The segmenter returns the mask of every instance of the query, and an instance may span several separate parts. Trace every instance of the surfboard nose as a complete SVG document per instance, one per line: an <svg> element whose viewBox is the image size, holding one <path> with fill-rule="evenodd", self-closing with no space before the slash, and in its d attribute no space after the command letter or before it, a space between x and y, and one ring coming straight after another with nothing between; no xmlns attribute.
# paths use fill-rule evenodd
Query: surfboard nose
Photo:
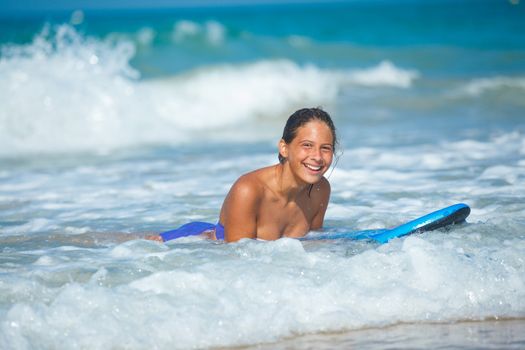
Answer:
<svg viewBox="0 0 525 350"><path fill-rule="evenodd" d="M471 212L470 208L467 204L459 203L433 212L386 231L377 235L370 236L370 238L381 243L385 243L394 238L401 237L413 233L430 231L456 224L463 223Z"/></svg>

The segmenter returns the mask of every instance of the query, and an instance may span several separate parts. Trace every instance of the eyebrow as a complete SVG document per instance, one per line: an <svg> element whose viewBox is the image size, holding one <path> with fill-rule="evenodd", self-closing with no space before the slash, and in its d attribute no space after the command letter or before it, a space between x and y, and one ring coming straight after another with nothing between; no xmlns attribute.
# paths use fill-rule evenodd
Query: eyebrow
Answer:
<svg viewBox="0 0 525 350"><path fill-rule="evenodd" d="M307 139L304 139L299 141L300 143L304 142L317 143L317 142ZM321 143L321 145L328 145L333 146L333 143Z"/></svg>
<svg viewBox="0 0 525 350"><path fill-rule="evenodd" d="M332 150L333 151L335 147L336 146L332 143L321 143L320 146L323 147L329 146ZM309 143L316 144L316 142L306 139L299 141L300 144L305 143Z"/></svg>

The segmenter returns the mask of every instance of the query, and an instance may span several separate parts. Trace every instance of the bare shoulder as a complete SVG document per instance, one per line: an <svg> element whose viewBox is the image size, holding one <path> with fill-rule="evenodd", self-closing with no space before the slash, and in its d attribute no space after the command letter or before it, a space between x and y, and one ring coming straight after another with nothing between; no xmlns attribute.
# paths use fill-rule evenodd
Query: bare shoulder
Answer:
<svg viewBox="0 0 525 350"><path fill-rule="evenodd" d="M220 222L225 226L225 240L229 242L236 241L242 238L255 238L257 229L256 223L257 219L257 214L264 192L264 188L257 172L252 172L241 176L235 182L227 195L222 207L220 215Z"/></svg>
<svg viewBox="0 0 525 350"><path fill-rule="evenodd" d="M237 180L232 186L230 193L244 197L257 197L261 192L263 188L260 180L256 172L252 172L243 175L237 179Z"/></svg>
<svg viewBox="0 0 525 350"><path fill-rule="evenodd" d="M240 191L249 191L256 192L260 195L268 185L268 184L275 175L275 166L270 166L264 168L258 169L243 175L234 183L233 187Z"/></svg>
<svg viewBox="0 0 525 350"><path fill-rule="evenodd" d="M244 206L249 205L256 205L264 195L265 185L266 168L261 169L250 172L239 177L232 186L227 196L226 201L227 203L234 202Z"/></svg>

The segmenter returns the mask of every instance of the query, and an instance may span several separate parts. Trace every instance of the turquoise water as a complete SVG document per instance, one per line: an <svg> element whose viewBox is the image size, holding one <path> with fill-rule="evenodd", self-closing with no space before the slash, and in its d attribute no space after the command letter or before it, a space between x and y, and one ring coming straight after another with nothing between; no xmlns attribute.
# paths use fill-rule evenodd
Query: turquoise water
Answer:
<svg viewBox="0 0 525 350"><path fill-rule="evenodd" d="M522 328L525 311L525 101L525 7L520 3L485 1L439 2L397 2L376 1L330 4L187 8L0 15L0 290L0 344L2 348L201 348L267 344L284 347L299 336L303 346L346 347L346 343L321 334L351 331L360 347L404 347L410 337L436 323L445 328L456 322L513 319ZM149 232L160 232L192 220L216 221L223 199L233 181L242 173L277 162L276 146L286 119L298 107L321 105L334 116L340 140L337 165L329 174L333 194L325 221L327 233L391 227L431 211L462 201L472 207L469 225L395 240L385 245L344 240L303 242L289 239L267 242L247 241L228 245L193 237L163 244L136 239ZM458 327L459 334L492 334L486 346L524 347L514 323L504 328L483 321L479 327ZM436 335L434 346L476 348L478 344ZM412 344L426 344L418 337Z"/></svg>

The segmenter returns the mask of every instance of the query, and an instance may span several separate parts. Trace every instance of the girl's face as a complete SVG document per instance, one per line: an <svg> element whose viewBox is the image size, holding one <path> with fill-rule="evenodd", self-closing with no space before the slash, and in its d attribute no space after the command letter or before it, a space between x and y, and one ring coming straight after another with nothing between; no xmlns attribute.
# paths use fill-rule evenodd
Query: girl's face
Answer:
<svg viewBox="0 0 525 350"><path fill-rule="evenodd" d="M314 119L297 129L296 137L288 145L282 139L279 145L281 154L286 158L295 176L303 182L309 184L313 184L319 182L332 163L334 150L332 133L328 125L321 121Z"/></svg>

